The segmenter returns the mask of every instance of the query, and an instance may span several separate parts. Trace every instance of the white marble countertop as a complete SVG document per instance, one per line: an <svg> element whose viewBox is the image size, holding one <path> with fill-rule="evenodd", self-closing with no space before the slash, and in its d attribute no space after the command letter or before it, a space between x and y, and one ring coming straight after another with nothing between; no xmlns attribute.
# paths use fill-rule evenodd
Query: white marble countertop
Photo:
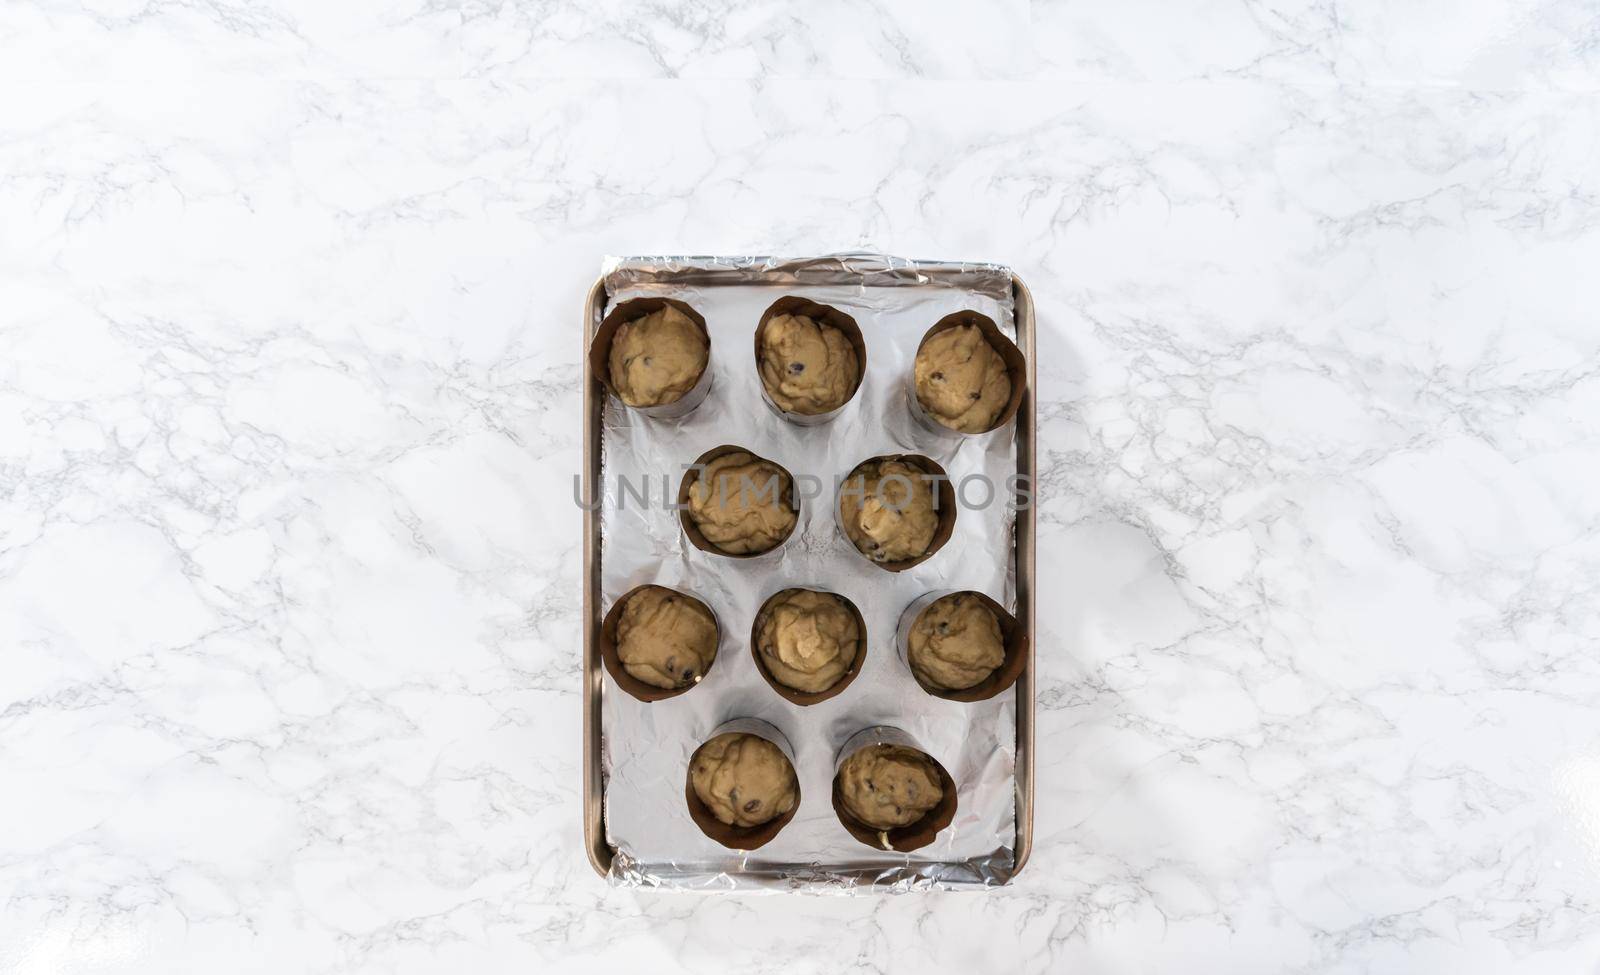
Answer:
<svg viewBox="0 0 1600 975"><path fill-rule="evenodd" d="M1000 2L981 18L954 1L586 3L24 0L0 7L0 749L0 973L567 972L571 971L1592 972L1600 954L1600 0ZM569 476L579 467L579 301L606 253L810 253L858 248L1010 263L1031 284L1042 315L1038 849L1013 888L868 898L686 896L607 889L584 862L579 817L579 542Z"/></svg>

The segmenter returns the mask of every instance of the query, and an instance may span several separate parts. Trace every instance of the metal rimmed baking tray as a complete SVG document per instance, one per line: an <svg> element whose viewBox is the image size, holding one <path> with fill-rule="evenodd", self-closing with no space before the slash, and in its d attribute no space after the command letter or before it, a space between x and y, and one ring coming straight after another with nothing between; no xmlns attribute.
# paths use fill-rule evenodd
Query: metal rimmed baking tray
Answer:
<svg viewBox="0 0 1600 975"><path fill-rule="evenodd" d="M607 822L608 788L635 781L611 768L618 738L636 731L615 720L622 706L665 708L673 702L631 703L605 677L598 641L601 618L608 607L607 574L620 556L632 529L609 536L605 505L584 511L583 810L586 846L594 870L615 883L689 889L891 889L990 886L1007 883L1026 864L1032 844L1034 756L1033 751L1034 505L1016 506L1004 552L1007 596L1029 638L1029 663L993 717L1010 725L1002 729L1007 761L992 766L1004 774L1007 804L1002 847L985 856L911 856L860 851L833 860L810 847L784 860L708 855L704 849L659 847L650 856L613 841L612 829L637 829L637 824ZM747 303L791 294L860 296L881 308L916 302L961 304L965 296L992 298L1007 310L1016 343L1027 359L1027 391L1014 424L992 434L1004 451L1003 459L1024 486L1035 485L1035 316L1029 290L1007 269L996 265L902 259L873 254L848 254L805 259L680 257L644 257L615 260L591 289L584 306L584 355L608 307L618 298L642 294L687 294L712 304L723 294L745 293ZM614 467L627 442L616 440L620 407L586 365L584 381L584 450L581 497L599 497L609 437ZM806 728L805 710L788 706L789 736L814 739L814 752L831 754L850 727L836 714L826 727ZM753 670L745 640L749 619L732 619L718 658L724 665ZM713 358L719 369L755 372L747 337L743 342L713 340ZM733 699L717 714L727 718L751 698L738 687L715 688L708 682L683 697L717 705L716 693ZM696 743L687 741L663 748L655 775L681 789L678 752ZM709 396L732 395L739 388L720 373ZM895 648L882 641L868 650L885 667ZM860 723L881 723L895 716L880 709ZM800 436L771 416L780 437ZM827 496L811 503L826 518ZM767 411L756 394L748 409ZM765 701L760 705L781 711L785 704ZM870 351L873 329L864 323ZM878 390L886 402L897 392ZM762 452L762 442L744 445ZM999 787L986 785L991 799Z"/></svg>

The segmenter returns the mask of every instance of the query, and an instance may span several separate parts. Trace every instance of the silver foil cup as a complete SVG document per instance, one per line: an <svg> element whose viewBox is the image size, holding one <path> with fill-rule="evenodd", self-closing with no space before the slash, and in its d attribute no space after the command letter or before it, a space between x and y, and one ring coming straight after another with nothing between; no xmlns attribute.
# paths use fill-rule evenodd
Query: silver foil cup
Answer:
<svg viewBox="0 0 1600 975"><path fill-rule="evenodd" d="M906 853L914 851L932 843L939 833L953 821L957 806L958 792L956 784L942 763L902 730L889 726L872 726L857 732L849 737L836 753L834 765L835 769L831 791L833 808L842 826L857 840L876 849ZM842 801L839 772L846 760L859 750L882 745L899 745L920 752L932 762L940 779L943 794L939 803L920 819L906 826L884 830L861 822L848 812Z"/></svg>
<svg viewBox="0 0 1600 975"><path fill-rule="evenodd" d="M731 826L716 818L694 790L692 779L694 756L707 743L724 734L739 733L755 735L776 745L788 761L792 772L797 769L794 751L787 737L772 724L755 718L742 717L725 720L707 736L691 755L685 774L685 797L691 818L706 836L728 848L747 851L759 848L772 840L796 816L802 800L796 772L796 803L788 812L765 823L751 827Z"/></svg>

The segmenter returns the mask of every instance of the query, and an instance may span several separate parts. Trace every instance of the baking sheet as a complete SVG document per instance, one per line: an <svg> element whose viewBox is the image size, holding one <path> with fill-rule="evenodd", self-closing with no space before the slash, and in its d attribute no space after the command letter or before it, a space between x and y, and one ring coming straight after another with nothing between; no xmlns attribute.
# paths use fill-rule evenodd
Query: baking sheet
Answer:
<svg viewBox="0 0 1600 975"><path fill-rule="evenodd" d="M703 313L712 342L712 390L705 402L685 418L666 421L641 417L610 397L602 410L600 527L601 612L635 585L655 583L689 591L710 604L724 627L718 659L700 685L684 695L650 705L634 700L606 679L600 692L606 837L616 849L609 876L612 883L688 889L966 886L1002 883L1011 873L1015 835L1015 688L988 701L966 704L935 699L920 690L894 649L896 626L904 606L931 589L977 589L1015 611L1013 540L1015 513L1006 505L1008 479L1018 470L1012 425L987 437L946 437L928 433L910 415L905 379L922 333L945 314L969 307L992 317L1008 336L1015 336L1010 271L1000 266L966 265L958 275L930 278L905 261L853 284L813 283L802 274L765 275L767 283L715 284L694 278L695 259L632 258L608 262L608 304L644 295L679 298ZM867 457L896 452L924 453L944 466L954 480L983 473L997 489L988 507L961 506L950 543L930 560L904 573L888 573L864 560L838 532L832 512L834 482ZM931 845L911 854L883 853L860 844L839 825L829 802L835 752L851 735L874 724L901 727L949 769L960 789L956 819ZM720 723L735 717L756 717L778 727L794 746L803 801L798 815L770 844L748 854L723 848L698 831L683 804L683 782L691 753ZM683 465L723 442L736 444L822 481L822 494L803 502L798 530L779 551L758 559L734 560L696 551L683 539L676 514L661 499L675 496ZM800 294L853 315L864 331L868 353L865 379L855 401L830 424L813 428L790 425L764 405L754 363L752 331L765 307L784 294ZM810 707L791 706L762 681L750 656L749 630L764 598L788 586L814 586L841 592L857 604L866 620L868 649L860 676L843 694ZM616 491L617 476L652 485L649 506ZM673 269L673 284L654 278L664 266ZM974 483L966 497L978 501L984 492ZM707 268L728 268L726 259L705 261ZM761 264L752 260L750 279L760 279Z"/></svg>

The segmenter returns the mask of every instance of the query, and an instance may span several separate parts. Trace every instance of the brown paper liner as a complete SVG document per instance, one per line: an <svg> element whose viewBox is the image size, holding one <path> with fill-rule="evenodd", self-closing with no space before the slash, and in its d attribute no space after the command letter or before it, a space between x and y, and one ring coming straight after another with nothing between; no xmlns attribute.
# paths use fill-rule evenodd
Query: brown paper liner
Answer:
<svg viewBox="0 0 1600 975"><path fill-rule="evenodd" d="M796 705L807 706L827 700L843 692L855 679L862 667L868 648L867 629L863 616L852 600L828 589L791 586L777 591L763 601L752 624L750 640L750 651L760 675L779 695ZM857 655L851 665L837 681L825 690L814 692L801 691L783 684L770 672L767 662L758 647L758 636L770 603L785 593L803 589L833 595L841 599L856 621L860 642Z"/></svg>
<svg viewBox="0 0 1600 975"><path fill-rule="evenodd" d="M925 333L918 346L919 355L930 338L948 329L963 325L976 325L993 349L1000 355L1006 366L1011 385L1011 394L997 419L987 429L973 433L968 433L947 427L927 412L916 395L915 367L908 371L906 384L911 412L923 427L937 434L954 437L981 436L1000 428L1011 422L1017 414L1027 389L1027 360L1014 342L1002 333L992 318L972 310L962 310L943 317Z"/></svg>
<svg viewBox="0 0 1600 975"><path fill-rule="evenodd" d="M990 699L1010 688L1027 666L1029 645L1026 629L997 602L982 592L971 590L941 590L928 593L914 601L902 612L898 625L896 641L899 655L920 687L930 695L955 702L976 702ZM914 623L926 609L941 598L958 593L965 593L977 597L995 616L1001 628L1005 656L1000 666L983 681L970 688L959 690L936 689L924 683L910 663L909 636Z"/></svg>
<svg viewBox="0 0 1600 975"><path fill-rule="evenodd" d="M803 797L799 791L797 772L797 792L795 806L788 812L759 826L739 827L729 825L716 818L695 792L692 782L693 759L700 747L723 734L741 732L755 735L772 742L782 751L789 762L792 770L796 769L795 757L788 739L770 723L752 718L736 718L725 722L708 735L691 755L688 767L685 771L685 797L690 817L706 836L726 847L739 850L754 850L771 841L796 816Z"/></svg>
<svg viewBox="0 0 1600 975"><path fill-rule="evenodd" d="M722 655L721 641L722 629L715 611L702 600L681 590L655 584L645 584L632 588L614 603L603 619L598 643L603 664L617 685L626 693L640 701L650 703L678 696L698 686ZM716 623L718 638L718 649L706 671L695 683L678 689L661 688L644 682L627 673L620 659L617 647L617 627L626 604L633 595L652 586L670 590L705 607Z"/></svg>
<svg viewBox="0 0 1600 975"><path fill-rule="evenodd" d="M795 523L787 534L771 548L761 552L745 553L730 553L721 549L707 539L690 516L688 508L689 492L700 476L700 469L688 470L681 481L677 496L678 514L681 526L690 543L698 550L726 558L739 559L757 558L780 550L799 527L801 515L800 501L792 474L780 464L741 446L724 444L706 451L693 462L693 468L702 468L720 456L733 452L744 452L779 469L789 480L789 501L796 515Z"/></svg>
<svg viewBox="0 0 1600 975"><path fill-rule="evenodd" d="M660 297L640 297L619 302L601 322L590 345L589 368L592 375L600 380L610 393L631 410L656 418L674 418L686 415L701 403L709 392L713 372L711 343L704 318L688 304L675 299ZM707 344L707 363L695 385L678 400L649 407L627 406L614 386L609 370L609 351L616 334L621 325L667 306L674 307L694 322Z"/></svg>
<svg viewBox="0 0 1600 975"><path fill-rule="evenodd" d="M755 358L758 382L764 400L770 409L789 422L805 426L812 426L827 423L837 416L853 401L863 382L867 363L865 342L861 330L853 318L836 308L799 296L789 295L780 298L767 308L760 318L754 337ZM854 348L858 361L858 374L849 395L844 403L832 410L817 414L808 414L786 411L773 400L767 387L762 369L764 331L771 320L783 314L799 314L839 329Z"/></svg>
<svg viewBox="0 0 1600 975"><path fill-rule="evenodd" d="M942 548L952 535L956 518L957 506L956 492L943 467L927 456L915 454L890 454L868 458L854 466L836 492L833 501L833 515L836 528L850 549L872 564L890 572L901 572L920 564L930 558ZM918 557L892 562L879 562L871 559L859 550L846 532L840 509L843 490L851 484L861 467L874 461L885 462L893 460L903 461L938 479L936 496L938 523L933 537L927 550Z"/></svg>
<svg viewBox="0 0 1600 975"><path fill-rule="evenodd" d="M896 728L880 726L865 729L851 736L837 754L831 794L833 808L842 826L858 841L877 850L891 850L908 853L929 845L939 833L953 821L957 806L957 785L943 765L905 733ZM875 747L884 744L902 745L919 751L931 760L940 778L943 794L940 802L919 820L904 827L882 830L859 821L848 812L842 801L838 771L848 757L864 747Z"/></svg>

